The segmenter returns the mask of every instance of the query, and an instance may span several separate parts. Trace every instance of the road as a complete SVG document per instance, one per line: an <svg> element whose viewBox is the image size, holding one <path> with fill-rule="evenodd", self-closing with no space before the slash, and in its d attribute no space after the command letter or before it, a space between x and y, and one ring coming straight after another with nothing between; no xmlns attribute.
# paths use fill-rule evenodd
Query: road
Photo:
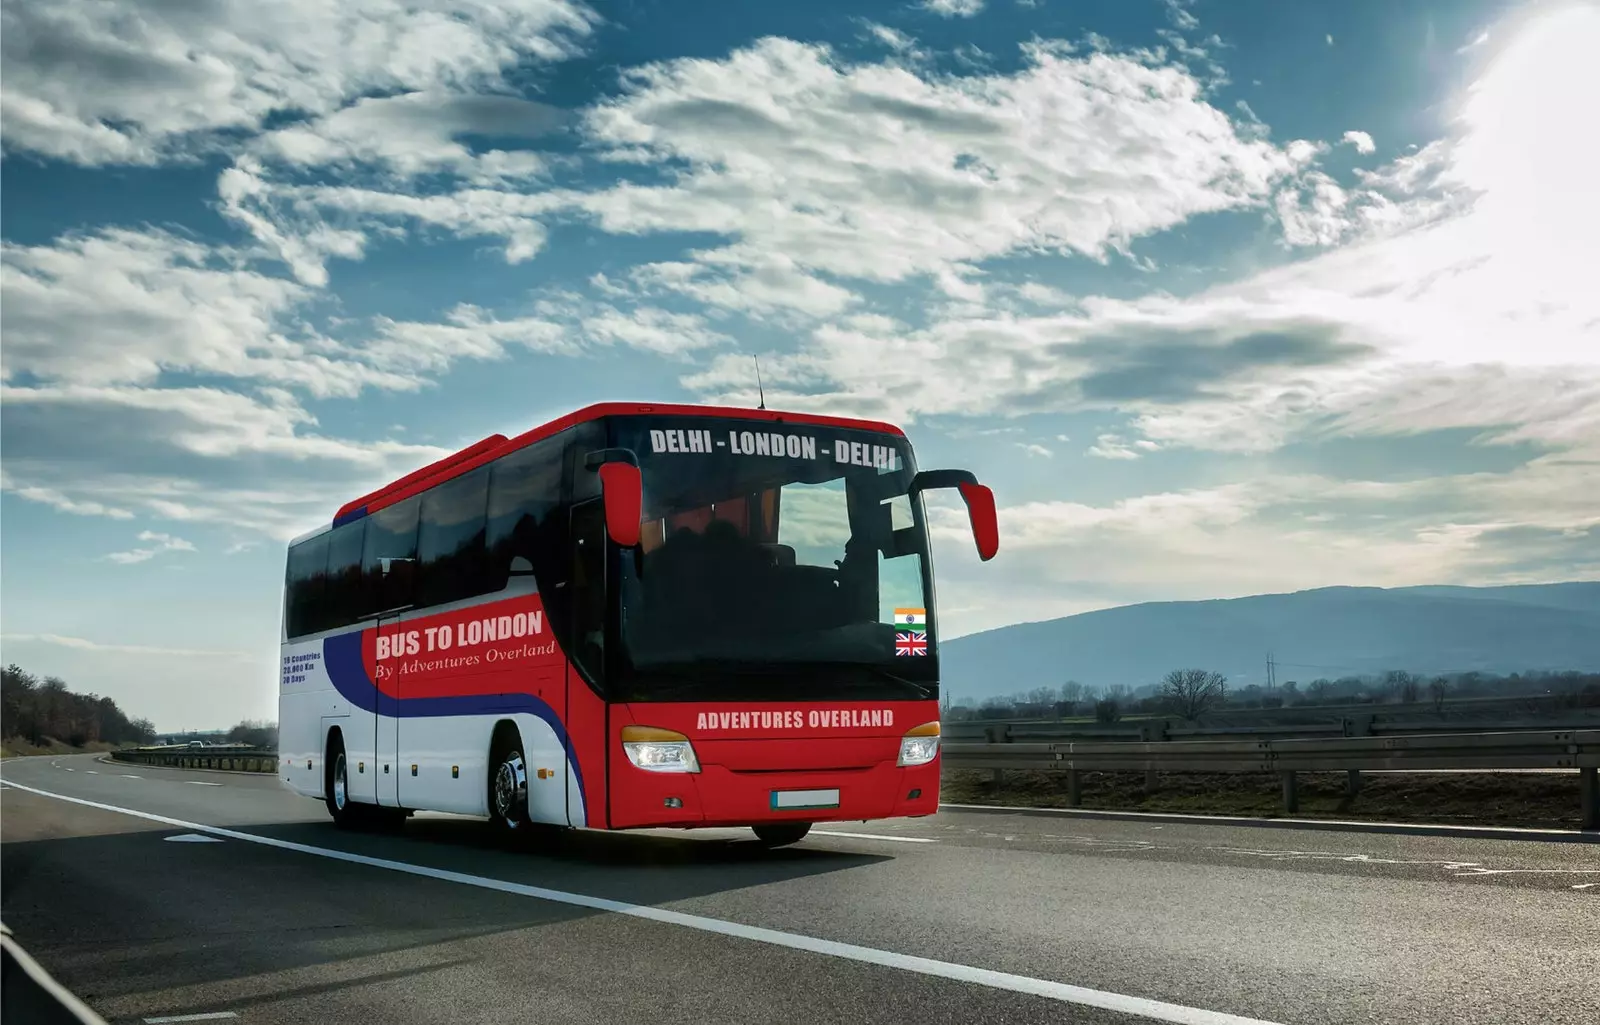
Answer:
<svg viewBox="0 0 1600 1025"><path fill-rule="evenodd" d="M482 821L420 814L399 834L336 832L318 803L283 792L272 777L121 766L76 756L6 761L0 798L0 915L44 967L114 1023L193 1014L231 1014L237 1023L619 1022L1190 1023L1590 1023L1600 1005L1600 845L944 811L929 819L832 826L790 849L762 851L740 831L620 834L577 832L531 845L496 842Z"/></svg>

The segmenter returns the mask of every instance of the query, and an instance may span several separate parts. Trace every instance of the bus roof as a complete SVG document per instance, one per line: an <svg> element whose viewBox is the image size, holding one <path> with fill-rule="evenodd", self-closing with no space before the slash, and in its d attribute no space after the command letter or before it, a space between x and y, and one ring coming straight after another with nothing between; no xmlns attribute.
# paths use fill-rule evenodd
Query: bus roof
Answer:
<svg viewBox="0 0 1600 1025"><path fill-rule="evenodd" d="M331 526L340 526L429 489L505 455L571 427L603 417L621 415L706 416L794 423L868 430L904 436L902 429L887 422L774 410L682 404L608 402L587 406L509 439L499 434L492 435L345 504L336 513Z"/></svg>

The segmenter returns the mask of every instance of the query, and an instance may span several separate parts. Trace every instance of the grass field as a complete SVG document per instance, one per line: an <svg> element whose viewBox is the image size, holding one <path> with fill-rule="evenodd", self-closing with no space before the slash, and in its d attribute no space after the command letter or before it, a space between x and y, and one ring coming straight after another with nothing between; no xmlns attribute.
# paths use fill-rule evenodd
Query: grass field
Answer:
<svg viewBox="0 0 1600 1025"><path fill-rule="evenodd" d="M1293 817L1575 829L1580 827L1579 776L1575 773L1435 773L1363 774L1361 792L1352 799L1345 794L1345 773L1298 773L1299 810ZM1089 809L1232 815L1268 818L1288 817L1282 808L1280 782L1275 774L1213 773L1160 773L1154 793L1144 792L1144 773L1083 772L1080 807ZM1030 770L1006 770L1003 785L997 790L988 770L945 770L940 798L945 802L998 804L1022 807L1068 807L1067 774Z"/></svg>
<svg viewBox="0 0 1600 1025"><path fill-rule="evenodd" d="M106 752L118 749L120 745L103 742L94 742L81 747L77 747L49 738L44 738L45 743L36 745L20 737L12 737L0 742L0 758L7 758L46 755L56 755Z"/></svg>

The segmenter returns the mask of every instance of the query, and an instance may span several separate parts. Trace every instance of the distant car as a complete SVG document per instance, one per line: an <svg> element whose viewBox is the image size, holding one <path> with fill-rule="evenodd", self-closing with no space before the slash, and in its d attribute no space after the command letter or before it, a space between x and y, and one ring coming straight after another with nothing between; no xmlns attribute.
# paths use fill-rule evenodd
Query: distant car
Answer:
<svg viewBox="0 0 1600 1025"><path fill-rule="evenodd" d="M204 742L197 740L189 742L188 747L191 749L201 748L202 749L206 746Z"/></svg>

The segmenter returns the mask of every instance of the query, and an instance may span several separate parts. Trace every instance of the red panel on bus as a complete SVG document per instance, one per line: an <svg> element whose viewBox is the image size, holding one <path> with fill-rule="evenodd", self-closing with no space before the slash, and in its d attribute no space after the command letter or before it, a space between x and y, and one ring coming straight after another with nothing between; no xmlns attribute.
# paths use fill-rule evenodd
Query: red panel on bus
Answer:
<svg viewBox="0 0 1600 1025"><path fill-rule="evenodd" d="M498 457L554 435L570 427L606 416L651 415L717 417L826 426L872 431L904 437L903 429L885 422L781 411L693 405L622 403L597 403L549 422L493 447L467 455L478 449L477 445L405 477L355 502L347 503L345 509L357 508L365 501L370 512L392 505L487 463Z"/></svg>
<svg viewBox="0 0 1600 1025"><path fill-rule="evenodd" d="M503 434L493 434L453 454L423 467L342 506L334 516L337 521L397 488L439 473L450 467L482 453L502 447L508 439Z"/></svg>

